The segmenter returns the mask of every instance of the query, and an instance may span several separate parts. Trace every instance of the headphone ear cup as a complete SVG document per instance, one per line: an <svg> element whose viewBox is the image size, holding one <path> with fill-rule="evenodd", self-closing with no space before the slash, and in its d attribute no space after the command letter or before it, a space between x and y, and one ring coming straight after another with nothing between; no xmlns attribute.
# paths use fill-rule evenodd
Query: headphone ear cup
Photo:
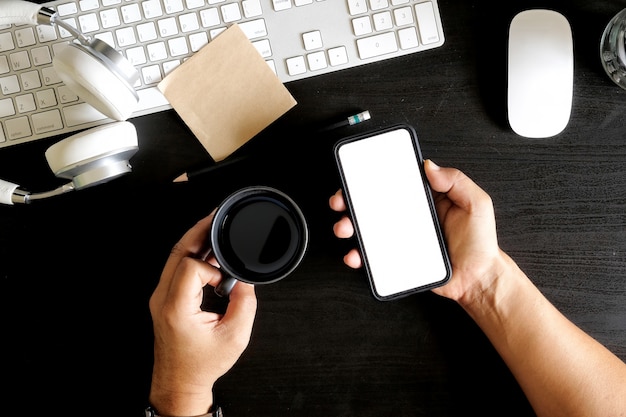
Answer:
<svg viewBox="0 0 626 417"><path fill-rule="evenodd" d="M111 119L119 121L127 120L138 105L138 97L132 86L116 75L112 70L86 50L83 46L73 43L60 46L53 60L53 67L63 82L80 97L97 110Z"/></svg>
<svg viewBox="0 0 626 417"><path fill-rule="evenodd" d="M115 122L84 131L64 139L48 148L45 155L51 170L58 177L72 180L76 189L84 188L102 183L130 172L131 168L129 160L138 150L137 132L134 125L129 122Z"/></svg>

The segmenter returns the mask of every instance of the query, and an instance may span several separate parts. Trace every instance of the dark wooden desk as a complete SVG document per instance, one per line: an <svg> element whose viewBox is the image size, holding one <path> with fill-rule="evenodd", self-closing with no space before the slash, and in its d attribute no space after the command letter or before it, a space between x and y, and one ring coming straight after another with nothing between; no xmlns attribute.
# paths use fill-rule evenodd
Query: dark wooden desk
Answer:
<svg viewBox="0 0 626 417"><path fill-rule="evenodd" d="M437 50L286 85L300 104L239 151L251 159L190 184L172 184L172 179L190 167L210 159L173 111L133 119L140 135L140 150L133 160L133 174L94 188L24 206L0 207L0 295L3 356L0 369L4 384L1 409L28 416L54 412L66 416L140 415L147 401L152 359L152 329L147 305L171 246L197 220L208 213L226 194L243 185L262 182L282 188L300 202L311 225L311 247L303 265L288 280L258 289L259 310L250 346L236 366L215 386L216 399L230 416L462 416L469 413L484 416L530 416L534 414L514 379L479 329L456 304L427 292L394 302L380 303L372 297L364 273L349 270L340 262L347 245L334 239L331 228L336 215L327 208L327 198L340 186L330 150L336 138L396 123L409 123L417 129L425 157L464 170L494 197L500 243L555 305L582 328L626 360L626 95L604 75L597 53L602 28L626 1L545 1L541 5L561 11L572 23L575 48L575 86L571 121L562 135L546 140L527 140L512 133L505 119L505 55L508 23L517 10L534 6L534 2L508 2L440 0L447 43ZM43 153L51 141L0 151L1 177L37 190L58 184L47 168ZM374 117L366 124L312 139L304 137L304 128L358 109L369 109ZM286 157L271 155L286 147Z"/></svg>

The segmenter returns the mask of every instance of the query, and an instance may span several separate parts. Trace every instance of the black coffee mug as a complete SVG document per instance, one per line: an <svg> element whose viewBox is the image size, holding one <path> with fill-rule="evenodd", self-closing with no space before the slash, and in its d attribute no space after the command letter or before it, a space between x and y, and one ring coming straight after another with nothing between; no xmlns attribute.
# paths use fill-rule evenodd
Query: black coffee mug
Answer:
<svg viewBox="0 0 626 417"><path fill-rule="evenodd" d="M279 190L264 186L252 186L238 190L226 198L217 208L210 231L211 248L223 274L222 281L216 286L215 291L220 297L229 295L237 280L253 284L264 284L273 283L286 277L301 263L308 246L309 235L307 223L301 210L291 198Z"/></svg>

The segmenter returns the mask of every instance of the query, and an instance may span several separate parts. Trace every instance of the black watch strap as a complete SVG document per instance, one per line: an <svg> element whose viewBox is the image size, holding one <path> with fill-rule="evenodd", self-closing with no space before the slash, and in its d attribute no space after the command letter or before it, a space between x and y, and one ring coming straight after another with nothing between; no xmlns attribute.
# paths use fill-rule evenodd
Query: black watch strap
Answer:
<svg viewBox="0 0 626 417"><path fill-rule="evenodd" d="M188 416L191 417L223 417L223 415L222 411L220 407L215 407L215 409L214 410L202 415L194 416ZM174 416L170 416L160 415L150 406L145 409L145 417L176 417ZM178 417L183 417L181 416L175 416Z"/></svg>

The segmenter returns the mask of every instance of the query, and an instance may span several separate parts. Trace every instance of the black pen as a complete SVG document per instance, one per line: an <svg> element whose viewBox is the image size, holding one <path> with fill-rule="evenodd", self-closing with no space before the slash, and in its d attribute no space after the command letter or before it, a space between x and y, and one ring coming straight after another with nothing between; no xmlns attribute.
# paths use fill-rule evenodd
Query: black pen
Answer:
<svg viewBox="0 0 626 417"><path fill-rule="evenodd" d="M230 159L225 159L222 161L217 162L212 165L202 168L188 172L182 174L176 178L175 178L173 182L184 182L188 181L194 177L202 175L207 174L217 169L230 165L231 165L248 158L245 156L240 156Z"/></svg>
<svg viewBox="0 0 626 417"><path fill-rule="evenodd" d="M207 174L215 170L238 162L247 158L246 156L242 156L229 159L227 158L212 165L196 170L184 173L173 180L173 182L185 182L196 176ZM368 120L372 117L368 110L352 115L341 120L328 125L316 131L320 132L325 132L343 127L356 125Z"/></svg>

